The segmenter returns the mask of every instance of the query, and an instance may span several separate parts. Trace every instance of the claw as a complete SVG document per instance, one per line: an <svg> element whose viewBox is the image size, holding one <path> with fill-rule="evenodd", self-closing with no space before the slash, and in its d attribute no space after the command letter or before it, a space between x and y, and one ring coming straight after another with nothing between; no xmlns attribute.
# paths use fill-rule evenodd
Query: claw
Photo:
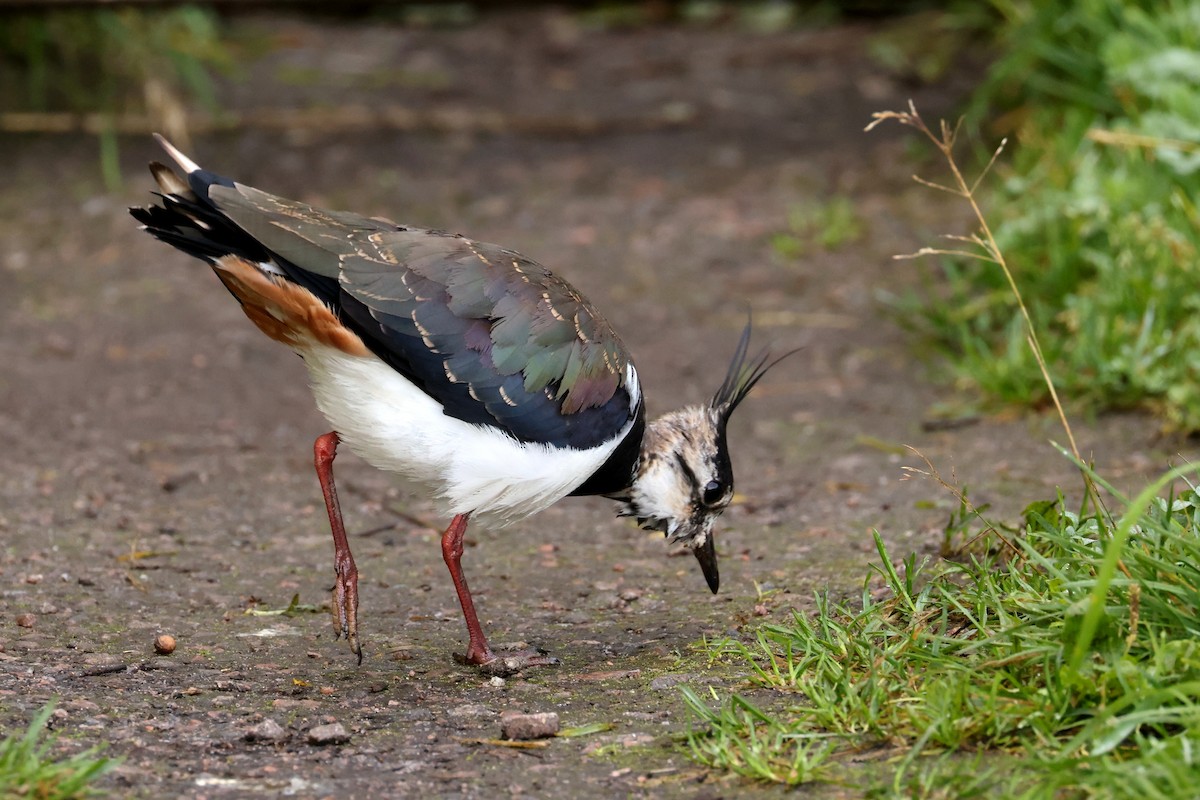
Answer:
<svg viewBox="0 0 1200 800"><path fill-rule="evenodd" d="M363 658L361 645L358 639L357 628L358 595L357 588L357 572L352 559L345 560L337 559L335 565L336 579L334 584L332 609L334 618L335 638L346 638L360 665Z"/></svg>
<svg viewBox="0 0 1200 800"><path fill-rule="evenodd" d="M558 658L548 655L546 651L538 649L506 651L502 649L499 655L489 650L484 654L455 654L454 658L458 663L477 666L484 675L502 677L509 677L531 667L554 666L562 664Z"/></svg>
<svg viewBox="0 0 1200 800"><path fill-rule="evenodd" d="M361 666L363 656L357 633L358 592L357 588L358 574L345 532L333 477L332 467L339 439L336 431L319 436L314 444L314 463L323 492L330 523L334 546L335 583L333 589L332 611L336 638L345 637Z"/></svg>

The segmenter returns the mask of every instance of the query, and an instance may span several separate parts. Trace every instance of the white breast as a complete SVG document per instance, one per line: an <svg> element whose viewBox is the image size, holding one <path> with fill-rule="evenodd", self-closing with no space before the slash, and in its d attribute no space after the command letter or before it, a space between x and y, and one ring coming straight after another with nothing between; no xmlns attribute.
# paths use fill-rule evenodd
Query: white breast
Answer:
<svg viewBox="0 0 1200 800"><path fill-rule="evenodd" d="M376 357L356 357L315 343L301 353L308 368L317 405L349 449L379 469L395 472L428 485L445 503L450 514L471 512L513 521L546 508L576 488L602 466L633 425L632 420L612 441L586 451L520 442L497 429L468 423L443 414L442 406Z"/></svg>

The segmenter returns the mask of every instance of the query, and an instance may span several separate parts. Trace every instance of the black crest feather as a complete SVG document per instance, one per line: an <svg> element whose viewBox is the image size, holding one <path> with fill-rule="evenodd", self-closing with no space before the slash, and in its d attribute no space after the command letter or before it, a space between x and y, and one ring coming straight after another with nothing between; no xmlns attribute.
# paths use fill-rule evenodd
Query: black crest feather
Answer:
<svg viewBox="0 0 1200 800"><path fill-rule="evenodd" d="M764 348L753 357L748 359L748 355L752 329L752 322L748 319L732 358L726 375L722 383L712 398L711 407L719 412L722 422L726 422L734 410L768 371L781 361L798 351L792 350L772 360L768 349Z"/></svg>

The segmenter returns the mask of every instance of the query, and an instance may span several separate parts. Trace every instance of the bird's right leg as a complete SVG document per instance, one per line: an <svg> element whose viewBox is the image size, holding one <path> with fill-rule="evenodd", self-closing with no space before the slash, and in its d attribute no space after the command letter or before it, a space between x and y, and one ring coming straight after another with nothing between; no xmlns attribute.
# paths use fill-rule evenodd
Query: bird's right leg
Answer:
<svg viewBox="0 0 1200 800"><path fill-rule="evenodd" d="M314 444L314 463L324 496L334 543L335 583L333 590L333 612L336 635L346 637L360 665L362 661L362 650L357 636L358 574L345 532L335 486L332 466L340 439L334 430L317 438Z"/></svg>
<svg viewBox="0 0 1200 800"><path fill-rule="evenodd" d="M461 568L461 557L463 553L463 541L469 517L468 513L455 516L443 535L442 542L443 558L450 572L460 603L468 630L469 638L468 648L463 660L474 665L485 665L497 659L489 646L475 610L471 593Z"/></svg>

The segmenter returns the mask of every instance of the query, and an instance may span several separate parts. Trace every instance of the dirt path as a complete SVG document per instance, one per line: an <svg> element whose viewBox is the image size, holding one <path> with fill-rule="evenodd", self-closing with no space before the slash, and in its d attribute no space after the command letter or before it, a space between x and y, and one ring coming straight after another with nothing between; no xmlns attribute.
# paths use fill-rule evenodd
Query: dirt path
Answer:
<svg viewBox="0 0 1200 800"><path fill-rule="evenodd" d="M952 498L928 481L902 481L900 444L913 444L1004 511L1072 482L1071 469L1045 443L1058 435L1050 418L988 418L969 428L929 433L920 425L938 396L876 296L915 284L913 267L889 261L962 216L909 183L903 139L860 133L871 111L915 98L929 117L945 111L962 86L899 86L864 57L870 30L850 28L760 36L682 29L587 33L553 13L496 17L460 32L398 31L378 26L323 28L284 18L242 20L237 32L275 45L222 98L242 110L263 96L283 105L352 103L467 110L455 132L257 133L204 138L192 150L202 164L281 194L461 232L516 248L562 272L601 307L635 352L654 414L711 395L750 306L762 341L804 349L775 370L738 414L732 436L742 502L721 523L722 594L710 597L691 557L672 558L662 540L615 519L606 500L570 501L508 530L473 530L465 564L494 640L534 642L562 658L563 666L496 683L452 662L466 637L436 541L443 521L421 495L345 455L337 464L362 582L365 661L359 668L322 613L256 617L245 611L328 604L331 545L310 460L312 439L325 429L310 401L301 364L252 328L206 270L138 232L123 207L146 200L145 161L161 157L148 139L122 143L127 189L120 197L99 193L90 139L10 137L0 141L0 437L0 726L12 731L51 697L60 698L55 724L68 748L103 743L126 761L105 783L122 796L728 796L750 790L739 780L699 770L676 745L689 723L676 686L735 688L740 675L692 648L703 637L721 637L806 604L813 590L856 588L872 553L870 530L878 527L897 553L935 551ZM1117 481L1154 475L1178 450L1141 417L1109 417L1084 429L1081 443ZM852 198L865 235L843 249L784 260L770 245L794 206ZM492 745L502 710L557 711L566 727L608 722L614 729L523 751ZM597 133L479 133L471 114L529 121L598 119ZM350 734L347 744L309 744L309 729L336 721ZM270 718L283 729L271 741L247 741L246 733ZM151 644L159 631L178 639L174 655L156 658Z"/></svg>

